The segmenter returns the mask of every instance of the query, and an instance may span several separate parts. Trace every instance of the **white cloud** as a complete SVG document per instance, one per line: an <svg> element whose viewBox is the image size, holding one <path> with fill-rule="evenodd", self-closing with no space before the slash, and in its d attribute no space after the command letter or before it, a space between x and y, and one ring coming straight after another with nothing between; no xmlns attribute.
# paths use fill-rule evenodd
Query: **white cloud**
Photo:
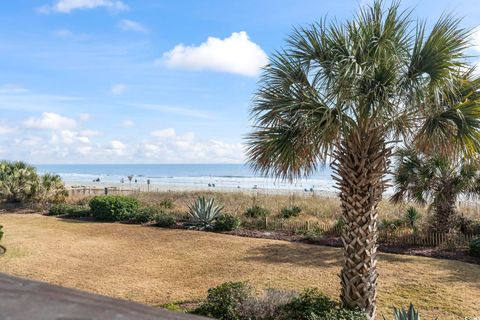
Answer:
<svg viewBox="0 0 480 320"><path fill-rule="evenodd" d="M133 127L135 124L132 120L128 119L127 119L125 120L121 123L121 125L122 127L129 128Z"/></svg>
<svg viewBox="0 0 480 320"><path fill-rule="evenodd" d="M69 37L73 35L72 31L71 31L67 29L58 29L53 32L54 35L58 37Z"/></svg>
<svg viewBox="0 0 480 320"><path fill-rule="evenodd" d="M4 135L9 134L15 131L15 129L11 127L5 125L1 125L0 123L0 135Z"/></svg>
<svg viewBox="0 0 480 320"><path fill-rule="evenodd" d="M3 94L15 94L24 93L28 91L27 89L19 85L15 84L6 84L2 86L0 86L0 93Z"/></svg>
<svg viewBox="0 0 480 320"><path fill-rule="evenodd" d="M132 20L124 19L119 22L118 26L121 30L126 31L133 31L142 33L146 33L149 31L145 26L138 22Z"/></svg>
<svg viewBox="0 0 480 320"><path fill-rule="evenodd" d="M168 129L157 130L152 132L151 135L157 138L165 138L174 137L176 134L175 130L172 128L166 128Z"/></svg>
<svg viewBox="0 0 480 320"><path fill-rule="evenodd" d="M175 68L195 70L209 70L233 73L248 76L257 76L261 70L268 62L268 57L261 47L249 39L248 34L244 31L239 32L234 32L231 36L224 39L209 37L207 41L198 46L185 46L182 44L177 45L170 51L164 53L162 59L158 60L157 63L162 63L171 68Z"/></svg>
<svg viewBox="0 0 480 320"><path fill-rule="evenodd" d="M75 120L70 118L64 117L58 114L50 112L44 112L40 118L36 118L32 117L27 119L23 122L23 126L27 128L36 129L43 129L58 130L71 129L76 128L77 124Z"/></svg>
<svg viewBox="0 0 480 320"><path fill-rule="evenodd" d="M154 131L150 135L155 138L150 141L144 141L140 148L140 153L149 161L168 163L172 163L176 162L185 163L225 162L236 163L243 161L243 156L242 145L238 143L229 144L218 140L205 140L197 138L193 132L188 132L179 136L173 128L168 128L160 130Z"/></svg>
<svg viewBox="0 0 480 320"><path fill-rule="evenodd" d="M127 85L123 84L114 84L111 89L111 93L115 95L120 95L126 92L127 88Z"/></svg>
<svg viewBox="0 0 480 320"><path fill-rule="evenodd" d="M80 131L80 135L87 137L91 137L100 135L100 132L95 130L85 129L87 130L84 130Z"/></svg>
<svg viewBox="0 0 480 320"><path fill-rule="evenodd" d="M125 11L129 10L129 7L121 1L111 0L58 0L53 4L40 7L38 10L41 13L57 12L58 13L69 13L76 10L81 10L92 9L100 7L106 8L113 11Z"/></svg>
<svg viewBox="0 0 480 320"><path fill-rule="evenodd" d="M79 132L68 130L60 130L62 131L54 132L51 139L52 144L62 144L71 145L76 143L89 144L90 144L90 139L86 136L81 135Z"/></svg>
<svg viewBox="0 0 480 320"><path fill-rule="evenodd" d="M111 140L107 149L106 148L107 152L111 153L115 155L124 155L127 148L127 146L122 142L118 140L112 140L112 142Z"/></svg>

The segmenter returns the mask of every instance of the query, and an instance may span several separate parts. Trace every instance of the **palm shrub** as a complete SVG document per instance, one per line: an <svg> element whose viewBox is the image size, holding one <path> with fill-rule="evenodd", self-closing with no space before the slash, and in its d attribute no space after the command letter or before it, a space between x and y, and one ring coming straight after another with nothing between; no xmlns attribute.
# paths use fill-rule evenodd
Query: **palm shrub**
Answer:
<svg viewBox="0 0 480 320"><path fill-rule="evenodd" d="M247 208L244 214L246 217L251 218L262 218L267 216L270 214L269 210L265 208L258 205L254 205L254 206Z"/></svg>
<svg viewBox="0 0 480 320"><path fill-rule="evenodd" d="M281 209L280 213L280 217L286 219L288 219L292 217L296 217L300 214L301 210L301 208L297 206L289 206Z"/></svg>
<svg viewBox="0 0 480 320"><path fill-rule="evenodd" d="M288 38L286 47L273 54L263 72L251 112L254 122L253 131L248 138L248 160L254 169L264 175L293 180L311 175L326 159L333 159L332 165L341 203L342 215L346 223L342 237L345 256L341 273L341 302L348 306L365 310L370 318L375 318L378 273L376 269L378 205L386 188L386 175L393 148L398 141L415 145L424 150L435 150L442 153L474 155L480 148L478 90L480 83L468 62L467 51L471 30L460 27L460 20L444 15L427 30L426 24L411 17L411 11L400 10L398 1L387 6L376 0L372 4L359 9L354 17L341 22L324 20L304 28L295 29Z"/></svg>
<svg viewBox="0 0 480 320"><path fill-rule="evenodd" d="M193 226L201 230L212 230L214 227L215 221L219 216L224 207L214 204L214 198L209 198L207 199L203 196L197 198L192 204L188 206L192 225Z"/></svg>
<svg viewBox="0 0 480 320"><path fill-rule="evenodd" d="M35 168L23 162L0 161L0 199L13 203L24 203L32 201L37 193L39 181L38 180L38 176Z"/></svg>
<svg viewBox="0 0 480 320"><path fill-rule="evenodd" d="M68 192L60 176L55 174L47 173L40 177L39 178L39 183L37 192L36 199L40 204L51 203L61 203L65 202L68 196Z"/></svg>
<svg viewBox="0 0 480 320"><path fill-rule="evenodd" d="M397 151L396 158L396 165L394 171L394 182L395 192L390 199L396 203L406 200L412 200L421 205L429 205L428 209L433 213L433 229L437 232L447 233L456 228L460 221L456 206L457 199L461 196L477 197L480 193L480 164L477 160L469 159L455 159L437 154L430 155L421 152L414 148L404 148Z"/></svg>

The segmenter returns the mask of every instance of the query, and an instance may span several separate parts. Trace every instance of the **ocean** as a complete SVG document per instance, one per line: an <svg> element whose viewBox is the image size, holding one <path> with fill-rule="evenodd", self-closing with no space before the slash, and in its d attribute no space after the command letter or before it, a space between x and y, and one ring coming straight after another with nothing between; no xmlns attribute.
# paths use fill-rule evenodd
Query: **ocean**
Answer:
<svg viewBox="0 0 480 320"><path fill-rule="evenodd" d="M149 188L174 189L197 189L208 188L231 189L259 189L293 191L324 191L331 192L335 191L331 177L331 169L325 166L309 178L296 181L292 183L271 178L266 178L255 174L248 166L241 164L59 164L35 165L40 173L58 173L68 185L86 185L91 186L97 184L104 186L109 184L117 186L122 185L130 187L128 176L132 176L132 186L146 186L150 180Z"/></svg>

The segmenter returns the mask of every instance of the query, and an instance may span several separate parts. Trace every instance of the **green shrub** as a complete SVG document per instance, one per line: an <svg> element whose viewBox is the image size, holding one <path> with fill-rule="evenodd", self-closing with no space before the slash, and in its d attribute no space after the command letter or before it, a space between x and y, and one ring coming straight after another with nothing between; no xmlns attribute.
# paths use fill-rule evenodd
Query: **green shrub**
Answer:
<svg viewBox="0 0 480 320"><path fill-rule="evenodd" d="M476 257L480 257L480 238L475 238L477 239L472 240L469 245L469 254L472 256Z"/></svg>
<svg viewBox="0 0 480 320"><path fill-rule="evenodd" d="M226 282L214 288L209 288L208 293L207 300L194 311L193 313L222 320L241 320L237 312L237 306L250 297L253 290L249 285L243 282Z"/></svg>
<svg viewBox="0 0 480 320"><path fill-rule="evenodd" d="M88 207L80 205L64 204L54 204L49 208L48 215L57 216L61 215L71 217L86 217L90 216L90 211Z"/></svg>
<svg viewBox="0 0 480 320"><path fill-rule="evenodd" d="M269 210L260 206L256 205L246 209L244 215L249 218L260 218L268 216L270 214Z"/></svg>
<svg viewBox="0 0 480 320"><path fill-rule="evenodd" d="M411 303L408 310L406 310L403 308L400 309L394 308L394 320L420 320L420 318L419 313L415 310L413 305Z"/></svg>
<svg viewBox="0 0 480 320"><path fill-rule="evenodd" d="M89 203L91 211L92 216L96 219L104 221L126 221L133 217L137 211L139 206L137 199L131 197L123 196L107 195L102 196L97 196L91 199Z"/></svg>
<svg viewBox="0 0 480 320"><path fill-rule="evenodd" d="M139 209L131 215L128 219L128 223L141 224L146 223L153 220L155 215L161 210L157 208L148 206L150 207L143 207Z"/></svg>
<svg viewBox="0 0 480 320"><path fill-rule="evenodd" d="M240 226L241 222L239 218L233 215L229 214L221 214L216 220L214 224L214 230L217 231L231 231L235 230Z"/></svg>
<svg viewBox="0 0 480 320"><path fill-rule="evenodd" d="M160 227L167 228L172 226L176 224L176 219L171 215L167 213L163 212L158 212L160 213L155 214L153 218L154 221L157 226Z"/></svg>
<svg viewBox="0 0 480 320"><path fill-rule="evenodd" d="M406 210L404 219L407 226L414 229L417 227L418 222L421 218L421 215L416 208L412 207L410 207Z"/></svg>
<svg viewBox="0 0 480 320"><path fill-rule="evenodd" d="M314 320L329 319L352 320L365 320L367 319L365 314L361 312L342 308L339 303L331 299L320 292L316 289L307 289L298 296L293 299L283 307L283 313L280 318L286 320Z"/></svg>
<svg viewBox="0 0 480 320"><path fill-rule="evenodd" d="M214 224L216 220L220 215L222 210L223 210L223 206L216 205L214 202L214 198L206 198L202 196L197 198L195 202L189 205L189 213L191 220L190 225L200 230L211 230L214 228Z"/></svg>
<svg viewBox="0 0 480 320"><path fill-rule="evenodd" d="M285 207L281 210L280 215L281 218L288 219L292 217L296 217L300 214L301 210L301 208L297 206L288 206L290 207Z"/></svg>

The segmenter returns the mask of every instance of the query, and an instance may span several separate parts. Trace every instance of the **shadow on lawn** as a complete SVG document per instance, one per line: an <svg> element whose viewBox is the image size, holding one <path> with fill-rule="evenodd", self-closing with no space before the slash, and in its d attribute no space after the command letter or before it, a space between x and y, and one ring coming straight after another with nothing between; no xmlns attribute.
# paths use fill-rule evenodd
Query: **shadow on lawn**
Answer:
<svg viewBox="0 0 480 320"><path fill-rule="evenodd" d="M342 253L339 249L330 247L322 247L311 245L306 245L300 246L289 243L269 244L253 250L249 251L249 255L245 259L252 261L265 262L275 264L291 264L305 266L334 267L341 266Z"/></svg>

